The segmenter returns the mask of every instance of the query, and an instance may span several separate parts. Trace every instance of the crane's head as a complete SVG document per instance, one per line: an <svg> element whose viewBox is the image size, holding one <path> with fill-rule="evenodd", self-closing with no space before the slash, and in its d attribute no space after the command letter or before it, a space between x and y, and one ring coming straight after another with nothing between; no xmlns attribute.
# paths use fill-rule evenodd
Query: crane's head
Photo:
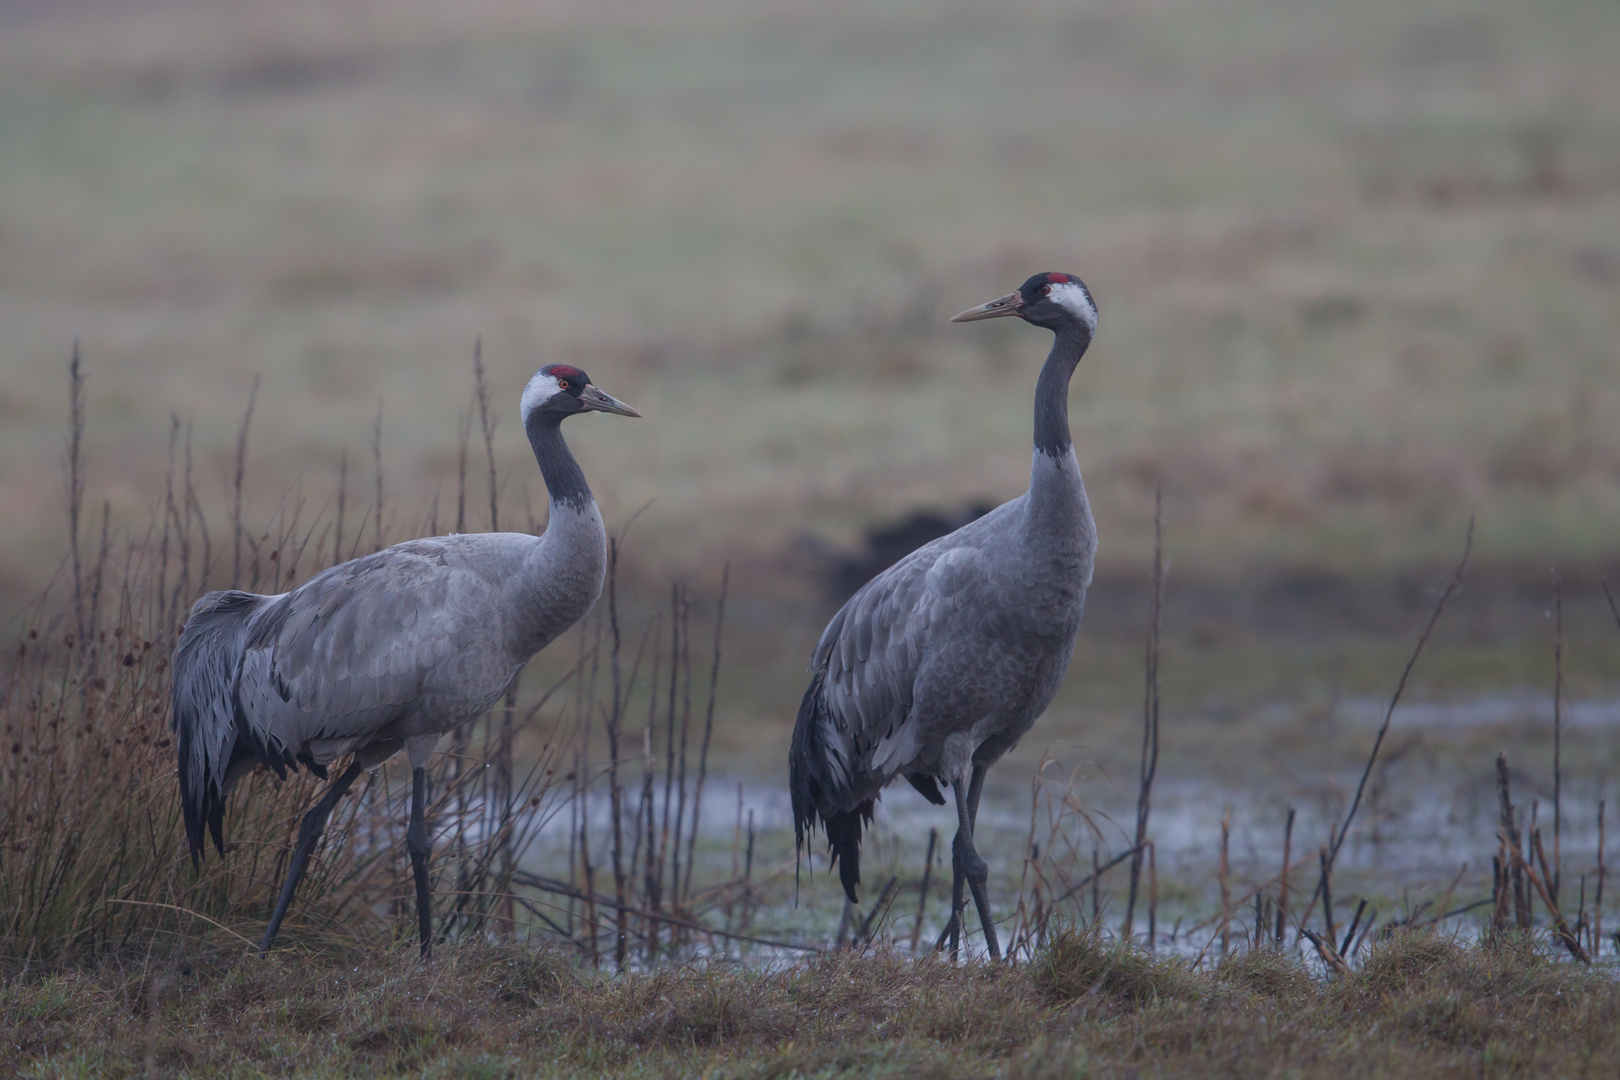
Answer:
<svg viewBox="0 0 1620 1080"><path fill-rule="evenodd" d="M526 427L534 414L547 414L559 417L586 412L597 411L631 417L641 417L640 412L596 388L582 369L564 364L553 364L542 367L531 379L525 388L521 401L521 416Z"/></svg>
<svg viewBox="0 0 1620 1080"><path fill-rule="evenodd" d="M1018 290L956 315L951 321L964 322L1011 316L1016 316L1035 325L1058 331L1066 329L1081 329L1088 338L1094 334L1097 326L1097 308L1087 287L1078 276L1057 272L1032 275Z"/></svg>

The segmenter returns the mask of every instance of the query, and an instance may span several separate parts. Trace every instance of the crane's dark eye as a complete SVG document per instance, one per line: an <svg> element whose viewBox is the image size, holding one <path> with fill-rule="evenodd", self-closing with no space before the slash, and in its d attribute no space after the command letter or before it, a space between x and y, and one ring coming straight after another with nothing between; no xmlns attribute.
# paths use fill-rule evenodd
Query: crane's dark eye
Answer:
<svg viewBox="0 0 1620 1080"><path fill-rule="evenodd" d="M570 388L570 384L568 380L564 379L560 379L558 382L559 389L566 391Z"/></svg>

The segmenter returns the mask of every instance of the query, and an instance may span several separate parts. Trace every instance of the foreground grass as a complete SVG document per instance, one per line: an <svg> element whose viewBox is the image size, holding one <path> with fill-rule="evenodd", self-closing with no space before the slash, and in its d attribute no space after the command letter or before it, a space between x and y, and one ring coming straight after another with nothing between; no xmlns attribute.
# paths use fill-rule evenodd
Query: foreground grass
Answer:
<svg viewBox="0 0 1620 1080"><path fill-rule="evenodd" d="M1554 961L1524 940L1467 945L1428 932L1412 932L1379 944L1345 977L1323 982L1288 955L1263 949L1196 970L1085 934L1062 934L1028 965L1012 968L831 955L766 973L721 963L610 977L575 967L564 954L542 947L467 945L447 947L429 964L397 951L320 958L295 952L185 964L173 960L13 978L0 991L0 1026L18 1075L348 1076L390 1073L429 1076L1005 1076L1009 1077L1279 1075L1410 1076L1548 1076L1613 1074L1620 1061L1620 988L1607 976Z"/></svg>

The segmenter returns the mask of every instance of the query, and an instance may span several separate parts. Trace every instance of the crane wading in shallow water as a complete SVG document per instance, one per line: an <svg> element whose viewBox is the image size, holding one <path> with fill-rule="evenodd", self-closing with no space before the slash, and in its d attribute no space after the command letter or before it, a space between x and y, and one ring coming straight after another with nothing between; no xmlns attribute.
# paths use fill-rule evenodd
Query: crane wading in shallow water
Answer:
<svg viewBox="0 0 1620 1080"><path fill-rule="evenodd" d="M302 764L326 780L326 765L348 754L350 764L303 819L286 880L260 948L269 951L331 810L362 773L404 748L413 768L411 815L406 837L415 882L422 955L430 953L432 933L428 865L431 844L424 820L426 766L441 735L479 716L498 700L529 659L585 615L598 598L605 576L606 540L602 519L583 474L560 434L561 420L592 410L635 418L641 414L593 386L583 370L552 364L536 372L521 396L521 417L549 493L550 515L544 535L495 533L412 540L326 570L290 592L269 597L236 590L206 593L191 610L173 660L172 725L178 736L178 771L184 822L194 865L202 858L208 834L223 858L224 803L240 778L262 764L282 777Z"/></svg>
<svg viewBox="0 0 1620 1080"><path fill-rule="evenodd" d="M1097 329L1097 310L1088 289L1076 276L1050 272L1030 277L1018 290L953 317L955 323L1014 316L1055 332L1055 341L1037 382L1034 411L1034 450L1029 491L955 531L918 549L863 586L828 624L812 656L810 684L801 702L790 751L790 787L799 847L820 820L849 901L856 903L861 836L881 789L902 775L930 802L944 804L940 782L952 787L959 825L952 848L953 884L949 936L953 957L958 949L965 883L970 886L992 959L1001 956L986 893L988 867L975 848L974 826L987 768L1016 745L1053 698L1070 662L1094 565L1096 529L1069 434L1067 401L1070 378Z"/></svg>

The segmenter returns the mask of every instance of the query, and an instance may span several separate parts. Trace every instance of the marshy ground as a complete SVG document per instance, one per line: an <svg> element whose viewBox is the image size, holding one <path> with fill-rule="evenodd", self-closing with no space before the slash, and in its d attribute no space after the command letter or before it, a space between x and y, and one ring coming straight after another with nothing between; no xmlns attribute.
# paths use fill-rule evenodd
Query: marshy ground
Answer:
<svg viewBox="0 0 1620 1080"><path fill-rule="evenodd" d="M505 4L0 3L0 681L0 1040L21 1075L1396 1075L1579 1076L1616 1068L1614 890L1604 893L1600 817L1620 750L1620 634L1600 586L1620 586L1620 111L1620 14L1600 1L1297 5L1265 0L1140 4ZM614 532L633 520L619 576L623 708L610 718L612 630L606 610L532 664L516 695L437 765L435 907L450 936L427 966L395 942L412 917L400 833L402 777L384 768L345 806L274 957L250 958L312 780L255 778L232 806L229 858L194 872L182 856L165 713L165 658L188 601L204 587L300 580L337 557L430 531L539 527L544 498L513 421L516 387L549 361L575 362L649 419L569 433ZM796 881L784 792L785 750L811 644L841 598L829 583L873 528L1015 496L1028 479L1028 400L1044 341L1023 327L950 328L944 319L1043 268L1081 273L1099 298L1103 329L1074 384L1074 436L1103 539L1071 676L1047 716L991 777L984 817L998 915L1021 944L1013 966L947 965L925 954L943 919L949 818L900 788L879 805L853 955L810 954L852 934L820 853ZM1125 868L1076 887L1130 845L1136 808L1155 489L1163 485L1168 559L1160 671L1163 751L1153 807L1156 941L1120 946ZM1336 938L1365 906L1339 969L1307 939L1319 849L1344 819L1400 673L1474 516L1473 563L1408 683L1331 880ZM85 406L64 485L64 365L78 338ZM1503 874L1498 754L1506 755L1522 866ZM710 729L710 651L725 564L731 575ZM491 399L488 459L470 368L479 336ZM1556 905L1595 964L1574 962L1554 931ZM622 902L612 852L614 786L620 793ZM1251 947L1286 895L1293 922ZM80 518L74 575L63 503ZM621 902L627 971L612 970Z"/></svg>

